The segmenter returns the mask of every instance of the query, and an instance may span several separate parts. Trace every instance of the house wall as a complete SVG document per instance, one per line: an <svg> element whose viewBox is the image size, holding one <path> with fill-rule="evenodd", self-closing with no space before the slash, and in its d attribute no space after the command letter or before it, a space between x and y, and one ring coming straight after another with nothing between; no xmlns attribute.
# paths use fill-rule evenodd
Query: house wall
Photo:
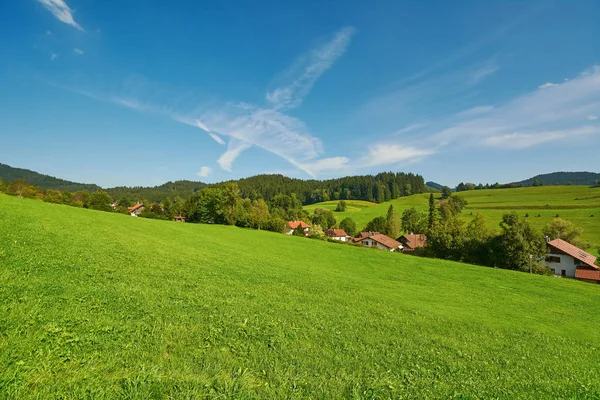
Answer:
<svg viewBox="0 0 600 400"><path fill-rule="evenodd" d="M347 237L343 236L335 236L330 238L334 239L332 240L337 240L342 242L346 242L347 241Z"/></svg>
<svg viewBox="0 0 600 400"><path fill-rule="evenodd" d="M564 254L551 253L547 254L547 259L546 263L549 269L554 270L554 275L561 276L564 269L566 277L574 278L576 270L577 265L580 265L579 261L568 255ZM560 262L547 261L550 257L555 258L559 258Z"/></svg>
<svg viewBox="0 0 600 400"><path fill-rule="evenodd" d="M366 239L361 242L365 247L377 247L378 249L390 251L394 251L394 249L391 249L373 240L367 239Z"/></svg>

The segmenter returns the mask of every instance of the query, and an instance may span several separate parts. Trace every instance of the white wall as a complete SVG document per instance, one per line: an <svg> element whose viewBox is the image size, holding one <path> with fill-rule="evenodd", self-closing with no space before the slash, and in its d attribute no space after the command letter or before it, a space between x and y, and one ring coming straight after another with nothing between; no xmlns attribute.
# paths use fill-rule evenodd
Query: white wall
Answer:
<svg viewBox="0 0 600 400"><path fill-rule="evenodd" d="M569 255L549 253L546 257L555 257L560 258L560 262L551 262L547 261L546 263L550 269L554 269L554 274L560 276L562 275L562 270L565 270L567 277L575 278L576 266L579 265L575 263L578 261Z"/></svg>
<svg viewBox="0 0 600 400"><path fill-rule="evenodd" d="M369 239L366 239L361 242L364 246L369 247L376 247L379 249L390 251L394 251L396 249L390 249L387 247L373 240Z"/></svg>

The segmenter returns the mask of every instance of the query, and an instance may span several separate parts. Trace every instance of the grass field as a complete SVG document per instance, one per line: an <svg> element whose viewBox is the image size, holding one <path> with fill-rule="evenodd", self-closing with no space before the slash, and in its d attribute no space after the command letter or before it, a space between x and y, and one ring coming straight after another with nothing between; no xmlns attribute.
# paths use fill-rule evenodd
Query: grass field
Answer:
<svg viewBox="0 0 600 400"><path fill-rule="evenodd" d="M547 186L510 189L496 189L476 191L469 191L457 193L469 202L463 213L468 221L472 218L471 214L480 213L487 217L489 228L497 230L503 214L513 210L522 216L529 215L528 223L540 230L555 218L557 214L562 218L569 220L584 229L582 237L593 245L589 250L597 255L597 249L600 245L600 188L592 188L584 186ZM396 205L400 215L404 209L412 207L427 212L429 194L419 194L394 200L380 204L349 201L347 212L335 213L338 222L347 217L352 218L357 224L358 229L362 229L370 220L378 216L385 216L390 203ZM310 212L319 207L335 210L338 201L331 201L304 207Z"/></svg>
<svg viewBox="0 0 600 400"><path fill-rule="evenodd" d="M420 258L272 233L221 226L172 223L81 209L0 195L0 398L16 399L95 398L161 399L222 398L532 398L599 398L600 347L597 340L600 327L600 286L576 281Z"/></svg>

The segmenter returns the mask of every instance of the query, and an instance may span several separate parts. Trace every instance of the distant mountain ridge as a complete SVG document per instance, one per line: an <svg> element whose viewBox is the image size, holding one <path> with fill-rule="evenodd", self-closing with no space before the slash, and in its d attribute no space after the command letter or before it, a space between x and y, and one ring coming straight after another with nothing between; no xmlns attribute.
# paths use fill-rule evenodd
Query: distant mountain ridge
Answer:
<svg viewBox="0 0 600 400"><path fill-rule="evenodd" d="M435 182L431 181L429 181L425 183L426 186L432 189L437 190L442 190L444 186Z"/></svg>
<svg viewBox="0 0 600 400"><path fill-rule="evenodd" d="M556 172L545 174L541 174L525 180L517 182L512 182L515 184L522 184L525 186L533 186L535 181L537 181L544 185L566 185L570 184L575 185L595 185L597 181L600 181L600 173L596 173L584 171L580 172Z"/></svg>
<svg viewBox="0 0 600 400"><path fill-rule="evenodd" d="M47 175L41 174L37 172L26 169L12 167L8 165L0 163L0 178L10 182L20 179L27 181L30 184L43 189L54 189L62 191L76 192L84 190L93 191L100 189L100 186L93 184L87 184L74 182L65 180Z"/></svg>

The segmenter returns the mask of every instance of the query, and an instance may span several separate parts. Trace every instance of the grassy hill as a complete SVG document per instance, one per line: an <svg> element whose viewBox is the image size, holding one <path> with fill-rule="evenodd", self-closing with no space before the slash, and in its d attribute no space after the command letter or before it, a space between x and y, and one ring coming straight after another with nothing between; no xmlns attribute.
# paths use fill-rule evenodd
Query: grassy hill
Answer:
<svg viewBox="0 0 600 400"><path fill-rule="evenodd" d="M15 168L5 164L0 163L0 178L10 182L20 179L26 180L30 184L43 189L54 189L62 191L67 191L74 192L84 190L95 191L101 188L94 184L85 184L73 182L38 173L27 169Z"/></svg>
<svg viewBox="0 0 600 400"><path fill-rule="evenodd" d="M600 286L576 281L426 259L272 233L224 226L185 224L136 218L0 195L0 392L3 398L121 398L138 399L185 398L597 398L600 393L598 332L600 328Z"/></svg>
<svg viewBox="0 0 600 400"><path fill-rule="evenodd" d="M472 218L471 213L480 213L486 216L490 228L497 229L502 216L505 212L514 210L521 216L529 215L528 223L540 230L558 214L560 217L571 221L584 229L582 238L591 242L593 246L590 250L595 251L600 244L600 188L593 188L585 186L545 186L508 189L495 189L460 192L456 194L465 198L469 202L463 213L467 221ZM349 201L347 211L334 213L338 222L345 217L350 217L356 222L359 229L363 228L370 220L378 216L385 216L390 204L395 204L400 214L407 208L414 207L423 211L427 211L429 194L419 194L379 204ZM311 212L318 207L335 210L338 201L333 201L311 205L304 208Z"/></svg>

